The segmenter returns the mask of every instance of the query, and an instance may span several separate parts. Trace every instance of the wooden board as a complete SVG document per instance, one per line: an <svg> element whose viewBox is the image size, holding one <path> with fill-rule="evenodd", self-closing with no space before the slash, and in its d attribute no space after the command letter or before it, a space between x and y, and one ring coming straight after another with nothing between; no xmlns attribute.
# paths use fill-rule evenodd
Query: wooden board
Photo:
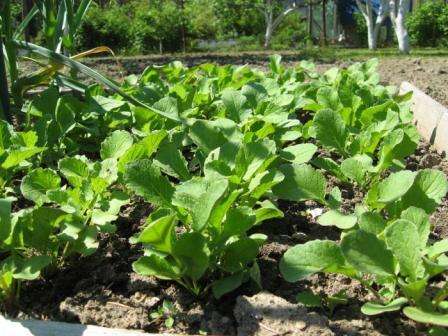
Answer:
<svg viewBox="0 0 448 336"><path fill-rule="evenodd" d="M403 94L412 91L413 93L412 100L412 110L414 114L414 118L418 131L425 140L432 144L437 151L441 153L448 153L448 109L444 106L432 98L410 83L406 82L402 82L400 89L400 93Z"/></svg>

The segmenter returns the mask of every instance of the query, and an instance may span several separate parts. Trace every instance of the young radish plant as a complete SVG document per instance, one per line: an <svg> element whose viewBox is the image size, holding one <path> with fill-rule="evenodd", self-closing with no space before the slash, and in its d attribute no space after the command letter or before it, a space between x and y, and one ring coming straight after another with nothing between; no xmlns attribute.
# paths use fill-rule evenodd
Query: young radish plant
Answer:
<svg viewBox="0 0 448 336"><path fill-rule="evenodd" d="M430 239L431 226L429 216L447 193L448 183L443 173L436 170L426 169L417 172L401 171L393 174L372 186L367 195L364 204L357 207L356 215L344 216L339 215L332 210L321 216L319 222L323 225L333 225L344 230L339 243L328 240L316 240L294 246L285 253L280 264L280 271L287 281L294 282L319 272L341 274L357 280L373 294L376 299L363 305L362 312L370 316L403 309L403 313L413 320L439 328L448 326L447 294L446 283L435 293L428 288L439 279L441 274L448 270L448 240L434 241Z"/></svg>

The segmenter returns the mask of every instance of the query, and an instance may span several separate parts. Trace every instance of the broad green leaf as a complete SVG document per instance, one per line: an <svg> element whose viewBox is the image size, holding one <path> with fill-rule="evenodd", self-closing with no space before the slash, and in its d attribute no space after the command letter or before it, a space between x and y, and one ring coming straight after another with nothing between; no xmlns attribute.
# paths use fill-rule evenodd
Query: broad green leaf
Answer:
<svg viewBox="0 0 448 336"><path fill-rule="evenodd" d="M200 233L194 232L182 234L173 246L173 255L180 261L182 274L187 276L194 280L199 280L208 268L209 264L209 257L210 253L205 238Z"/></svg>
<svg viewBox="0 0 448 336"><path fill-rule="evenodd" d="M152 107L156 110L162 112L164 116L168 117L170 119L175 120L179 120L179 113L177 99L173 97L169 96L168 96L161 99L155 103Z"/></svg>
<svg viewBox="0 0 448 336"><path fill-rule="evenodd" d="M429 217L424 210L416 207L410 207L401 213L401 219L407 220L411 222L416 226L419 236L419 242L422 250L425 248L428 241L429 236L431 227L431 225Z"/></svg>
<svg viewBox="0 0 448 336"><path fill-rule="evenodd" d="M72 186L77 187L81 186L83 182L88 178L89 174L89 166L86 157L71 157L69 158L64 158L59 161L58 166L59 170L69 182Z"/></svg>
<svg viewBox="0 0 448 336"><path fill-rule="evenodd" d="M279 171L275 170L265 171L254 176L254 178L250 181L248 189L249 194L252 199L257 200L267 193L271 191L273 187L283 181L284 177L283 173Z"/></svg>
<svg viewBox="0 0 448 336"><path fill-rule="evenodd" d="M153 276L157 277L161 279L172 280L179 279L181 276L181 269L172 262L168 261L168 259L161 256L154 254L149 255L141 257L136 261L132 265L133 271L137 273L146 276Z"/></svg>
<svg viewBox="0 0 448 336"><path fill-rule="evenodd" d="M119 159L118 164L118 169L122 174L125 170L125 166L129 163L142 159L151 157L153 153L157 151L159 147L161 142L165 139L168 133L164 129L159 131L155 131L151 133L137 143L133 144Z"/></svg>
<svg viewBox="0 0 448 336"><path fill-rule="evenodd" d="M225 89L222 93L221 98L227 113L226 114L230 119L238 123L244 118L244 105L246 102L246 97L239 91L234 90L230 89Z"/></svg>
<svg viewBox="0 0 448 336"><path fill-rule="evenodd" d="M254 212L251 208L247 207L239 207L235 208L231 208L227 213L226 218L223 224L222 238L225 239L235 235L241 235L245 233L254 225L256 221L256 217Z"/></svg>
<svg viewBox="0 0 448 336"><path fill-rule="evenodd" d="M233 291L239 287L240 287L243 282L244 276L244 272L240 272L233 275L217 280L212 283L212 291L215 298L218 299L222 297L224 295Z"/></svg>
<svg viewBox="0 0 448 336"><path fill-rule="evenodd" d="M385 203L390 203L398 199L407 193L407 192L412 186L417 173L406 170L393 173L383 180L378 184L378 202Z"/></svg>
<svg viewBox="0 0 448 336"><path fill-rule="evenodd" d="M14 271L13 276L15 279L26 280L33 280L39 277L41 270L50 264L52 260L50 256L32 256L32 257L21 260L19 264L17 269Z"/></svg>
<svg viewBox="0 0 448 336"><path fill-rule="evenodd" d="M61 179L52 169L37 168L24 177L21 184L21 191L24 197L35 202L35 203L40 205L44 203L49 201L47 194L46 196L47 191L48 191L60 188Z"/></svg>
<svg viewBox="0 0 448 336"><path fill-rule="evenodd" d="M339 246L335 242L327 240L314 240L301 245L297 245L289 249L282 258L280 264L280 270L284 278L289 282L295 282L315 273L324 271L327 272L338 272L338 270L344 266L345 262Z"/></svg>
<svg viewBox="0 0 448 336"><path fill-rule="evenodd" d="M192 228L196 231L200 231L204 229L207 224L213 209L219 200L227 190L229 184L227 179L221 178L222 179L215 178L215 179L200 177L196 177L177 186L172 200L172 204L186 209L190 212L192 219Z"/></svg>
<svg viewBox="0 0 448 336"><path fill-rule="evenodd" d="M75 128L76 124L75 117L79 110L77 110L79 107L79 103L74 97L68 96L62 96L58 101L56 106L55 115L55 120L57 125L59 129L60 135L64 136L73 129Z"/></svg>
<svg viewBox="0 0 448 336"><path fill-rule="evenodd" d="M317 101L318 103L322 108L331 110L336 111L343 107L339 98L337 90L334 88L325 86L320 88L319 88L316 94Z"/></svg>
<svg viewBox="0 0 448 336"><path fill-rule="evenodd" d="M338 211L334 210L331 210L318 217L317 222L323 226L335 226L340 229L344 230L352 228L356 225L357 221L356 216L352 215L345 215Z"/></svg>
<svg viewBox="0 0 448 336"><path fill-rule="evenodd" d="M273 188L273 191L279 198L298 202L308 200L315 200L325 204L326 179L321 173L310 166L305 164L297 165L299 164L285 164L280 167L280 170L285 176L284 180Z"/></svg>
<svg viewBox="0 0 448 336"><path fill-rule="evenodd" d="M156 205L161 206L171 207L171 205L174 189L166 177L162 176L159 169L148 159L144 159L131 163L127 166L124 178L126 183L126 186L138 195L143 197L148 201Z"/></svg>
<svg viewBox="0 0 448 336"><path fill-rule="evenodd" d="M405 305L408 301L405 297L400 297L384 305L382 304L370 302L365 303L361 308L361 312L366 315L372 316L381 314L387 312L397 311L401 309L403 305Z"/></svg>
<svg viewBox="0 0 448 336"><path fill-rule="evenodd" d="M345 146L347 139L347 131L345 127L344 122L341 116L338 112L328 109L324 109L317 112L315 116L313 121L316 132L316 137L319 142L326 147L337 150L340 154L345 155Z"/></svg>
<svg viewBox="0 0 448 336"><path fill-rule="evenodd" d="M365 212L360 215L358 223L359 227L364 231L377 235L381 233L386 227L386 221L379 213L373 212Z"/></svg>
<svg viewBox="0 0 448 336"><path fill-rule="evenodd" d="M100 155L103 160L110 158L118 159L132 146L133 142L132 135L125 131L118 130L113 132L110 136L105 139L101 145Z"/></svg>
<svg viewBox="0 0 448 336"><path fill-rule="evenodd" d="M159 251L169 253L172 251L172 245L174 238L174 228L176 223L175 216L171 215L162 217L154 221L149 223L143 230L135 241L139 243L150 244Z"/></svg>
<svg viewBox="0 0 448 336"><path fill-rule="evenodd" d="M410 221L403 219L399 219L388 225L385 231L385 237L386 243L391 250L398 261L400 266L400 272L408 276L413 280L416 280L418 275L422 268L422 250L419 248L420 244L420 237L416 226Z"/></svg>
<svg viewBox="0 0 448 336"><path fill-rule="evenodd" d="M227 272L233 273L241 271L246 269L249 265L257 256L259 251L259 247L258 243L254 240L249 238L243 238L238 240L231 243L225 247L221 261L220 267Z"/></svg>
<svg viewBox="0 0 448 336"><path fill-rule="evenodd" d="M405 207L413 206L424 209L429 214L433 212L437 206L441 203L442 199L446 194L448 190L448 183L446 177L442 171L431 169L425 169L418 172L413 185L405 195L404 195L402 200Z"/></svg>
<svg viewBox="0 0 448 336"><path fill-rule="evenodd" d="M373 274L381 276L390 276L394 274L395 268L395 262L392 254L386 247L385 243L377 238L376 235L360 230L350 232L342 238L341 245L342 252L346 259L354 268L363 273L369 274Z"/></svg>
<svg viewBox="0 0 448 336"><path fill-rule="evenodd" d="M444 239L439 241L438 241L428 248L428 253L427 253L429 258L432 259L443 253L444 253L448 252L448 239Z"/></svg>
<svg viewBox="0 0 448 336"><path fill-rule="evenodd" d="M270 140L261 140L263 141L252 142L241 146L240 150L237 155L236 160L236 165L235 170L237 175L241 177L246 181L250 180L256 173L260 173L266 170L270 164L275 158L276 146L274 141Z"/></svg>
<svg viewBox="0 0 448 336"><path fill-rule="evenodd" d="M154 160L154 164L160 167L161 170L168 175L172 176L182 181L190 179L190 174L187 167L187 162L177 147L173 143L169 143L162 146L157 153Z"/></svg>
<svg viewBox="0 0 448 336"><path fill-rule="evenodd" d="M256 220L255 225L257 225L261 223L266 220L276 218L280 218L284 217L284 216L283 212L276 207L270 200L264 200L257 205L261 206L254 211L255 212Z"/></svg>
<svg viewBox="0 0 448 336"><path fill-rule="evenodd" d="M313 144L305 143L307 144L299 144L287 147L281 151L280 156L284 159L292 162L298 164L305 163L309 162L317 151L318 147Z"/></svg>
<svg viewBox="0 0 448 336"><path fill-rule="evenodd" d="M374 169L372 164L373 160L367 155L356 155L346 159L341 163L341 170L344 175L348 178L355 181L357 184L362 186L366 184L367 180L368 173Z"/></svg>
<svg viewBox="0 0 448 336"><path fill-rule="evenodd" d="M11 168L19 165L26 160L43 151L46 148L37 147L35 148L25 148L16 150L12 150L10 152L9 151L5 160L0 166L4 169L9 169Z"/></svg>
<svg viewBox="0 0 448 336"><path fill-rule="evenodd" d="M421 323L435 325L444 327L448 327L448 314L443 314L435 312L425 311L416 307L405 307L402 312L409 318L413 320Z"/></svg>
<svg viewBox="0 0 448 336"><path fill-rule="evenodd" d="M229 141L229 137L232 133L236 132L236 125L232 121L234 130L228 129L233 127L229 124L226 131L231 133L226 135L218 125L218 121L196 120L191 126L189 131L189 135L193 142L206 154L221 146ZM231 120L225 119L229 121Z"/></svg>

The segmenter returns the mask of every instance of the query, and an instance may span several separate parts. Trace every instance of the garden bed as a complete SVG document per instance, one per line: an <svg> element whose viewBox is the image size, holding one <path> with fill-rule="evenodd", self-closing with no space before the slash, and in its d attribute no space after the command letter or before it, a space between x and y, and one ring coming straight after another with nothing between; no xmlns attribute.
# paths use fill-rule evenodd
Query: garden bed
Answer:
<svg viewBox="0 0 448 336"><path fill-rule="evenodd" d="M64 268L42 280L29 283L23 289L17 317L91 324L114 328L142 329L151 332L199 334L202 330L214 335L235 335L239 327L247 327L248 322L235 320L235 307L248 309L241 303L245 296L257 295L257 290L246 286L218 300L209 295L198 300L182 287L168 282L133 274L131 265L141 254L138 247L129 244L128 239L138 231L139 223L151 212L151 208L142 202L122 211L117 226L117 233L104 238L97 253L90 257L70 261ZM329 328L336 335L415 335L419 333L417 325L402 317L399 313L368 317L361 313L360 308L369 295L357 282L341 276L314 275L309 280L296 284L287 283L278 272L278 263L284 252L293 245L316 239L337 239L339 230L320 227L306 211L319 206L313 202L302 205L283 201L281 207L286 217L268 222L256 231L268 234L268 242L260 253L260 266L263 288L277 297L293 303L298 292L308 289L320 294L333 295L344 289L348 295L349 302L336 308L332 316L320 309L311 310L328 319L328 327L322 328L322 333ZM448 175L448 161L425 143L421 143L415 154L408 159L407 168L413 170L428 168L439 169ZM173 328L166 328L162 321L154 322L149 315L164 299L173 302L175 307ZM448 238L448 201L447 198L431 219L434 226L434 237L438 239ZM360 190L348 188L342 191L346 201L345 207L349 209L362 198ZM278 317L282 322L297 306L292 306ZM267 330L261 330L262 334L275 334ZM296 327L293 320L286 328ZM280 307L285 304L280 300ZM276 330L278 335L283 334Z"/></svg>
<svg viewBox="0 0 448 336"><path fill-rule="evenodd" d="M114 223L118 229L112 233L100 233L98 251L82 258L77 254L65 258L59 268L44 269L42 278L23 284L18 304L8 311L14 318L50 320L98 325L104 327L187 334L256 335L279 335L294 334L315 335L424 335L427 330L426 326L414 322L399 312L369 317L361 313L361 306L375 296L357 281L341 275L317 273L295 283L287 282L279 271L280 260L286 251L296 245L318 240L339 241L341 230L337 227L320 225L317 220L329 203L325 200L287 201L288 197L278 197L278 207L283 213L283 218L270 219L250 229L246 234L259 233L266 235L266 240L258 255L261 290L254 282L247 282L217 300L210 289L197 297L177 283L135 273L131 265L142 256L142 246L130 243L130 239L141 231L147 217L155 212L155 208L134 185L138 177L125 175L126 186L135 191L130 202L122 207ZM326 181L326 192L339 189L341 202L337 206L344 213L355 213L357 205L367 197L366 189L357 186L363 182L351 183L338 178L329 170L322 173ZM415 172L424 169L432 169L448 175L448 161L425 141L420 141L414 154L406 155L402 169ZM445 196L430 219L434 227L430 235L431 242L448 238L448 202ZM296 294L308 291L321 296L323 301L305 306L297 303ZM323 108L308 103L299 117L302 126L311 120L310 111L319 113ZM314 156L333 158L339 163L343 160L329 150L327 145L318 148ZM270 69L281 82L283 71L273 58ZM307 143L318 144L327 140L315 135L307 137ZM432 284L435 288L447 281L442 273ZM210 282L216 279L214 274L206 273L202 276ZM392 172L385 169L377 178L384 179ZM364 69L366 78L373 77L371 69ZM333 104L324 100L325 95L321 95L319 104ZM98 153L88 153L90 159L98 159ZM182 236L186 229L180 227L175 233ZM116 108L120 112L121 100L115 100ZM303 64L304 72L308 71L307 64ZM190 152L186 151L185 156L189 159ZM403 111L403 119L408 119ZM144 131L136 130L138 135Z"/></svg>

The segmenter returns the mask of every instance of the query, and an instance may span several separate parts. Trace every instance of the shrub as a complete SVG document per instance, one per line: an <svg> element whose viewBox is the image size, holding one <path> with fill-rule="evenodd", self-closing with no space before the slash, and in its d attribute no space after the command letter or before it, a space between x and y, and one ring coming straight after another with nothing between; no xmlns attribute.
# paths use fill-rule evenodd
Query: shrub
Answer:
<svg viewBox="0 0 448 336"><path fill-rule="evenodd" d="M407 22L408 30L411 41L414 45L424 47L433 47L448 46L448 5L441 1L429 1L424 3L420 6L408 17Z"/></svg>

